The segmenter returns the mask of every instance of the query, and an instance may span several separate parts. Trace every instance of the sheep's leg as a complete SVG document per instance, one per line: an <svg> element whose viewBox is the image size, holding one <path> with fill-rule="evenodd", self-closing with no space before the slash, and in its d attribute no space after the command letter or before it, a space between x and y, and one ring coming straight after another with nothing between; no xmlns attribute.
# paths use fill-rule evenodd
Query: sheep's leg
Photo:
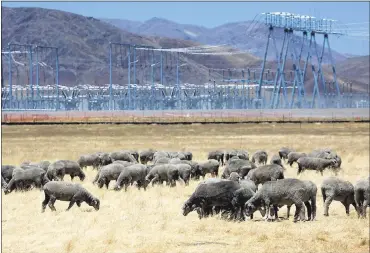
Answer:
<svg viewBox="0 0 370 253"><path fill-rule="evenodd" d="M301 212L303 207L303 203L301 202L296 202L295 205L296 206L296 210L294 216L294 222L297 222L298 221L298 217L301 216Z"/></svg>
<svg viewBox="0 0 370 253"><path fill-rule="evenodd" d="M273 207L274 212L275 220L279 220L278 213L278 208L275 204Z"/></svg>
<svg viewBox="0 0 370 253"><path fill-rule="evenodd" d="M45 198L43 202L42 203L42 209L41 211L42 213L45 212L46 206L49 202L50 200L50 196L45 192L44 191L45 197Z"/></svg>
<svg viewBox="0 0 370 253"><path fill-rule="evenodd" d="M349 215L349 210L350 204L347 203L347 199L346 199L342 202L341 202L345 208L345 210L348 217Z"/></svg>
<svg viewBox="0 0 370 253"><path fill-rule="evenodd" d="M99 177L99 173L98 172L94 179L92 183L94 184L98 181Z"/></svg>
<svg viewBox="0 0 370 253"><path fill-rule="evenodd" d="M287 208L287 219L289 219L290 215L290 211L291 205L288 205Z"/></svg>
<svg viewBox="0 0 370 253"><path fill-rule="evenodd" d="M54 205L55 201L56 201L56 197L54 196L50 196L50 199L48 204L49 208L53 211L56 211L56 209Z"/></svg>
<svg viewBox="0 0 370 253"><path fill-rule="evenodd" d="M308 219L306 220L310 221L311 220L312 210L311 206L309 202L310 201L308 201L304 202L304 203L307 209L307 215Z"/></svg>
<svg viewBox="0 0 370 253"><path fill-rule="evenodd" d="M109 180L105 180L105 185L107 190L108 189L110 181Z"/></svg>
<svg viewBox="0 0 370 253"><path fill-rule="evenodd" d="M68 211L69 211L72 206L73 206L76 201L74 197L72 197L72 198L67 209L65 210Z"/></svg>
<svg viewBox="0 0 370 253"><path fill-rule="evenodd" d="M71 181L73 181L74 177L74 176L75 175L71 174L70 173Z"/></svg>
<svg viewBox="0 0 370 253"><path fill-rule="evenodd" d="M329 207L331 203L333 200L333 196L327 196L327 197L324 204L324 216L329 216L328 210L329 212Z"/></svg>
<svg viewBox="0 0 370 253"><path fill-rule="evenodd" d="M79 200L77 201L76 202L77 206L80 207L81 207L81 201Z"/></svg>
<svg viewBox="0 0 370 253"><path fill-rule="evenodd" d="M362 214L363 218L366 218L367 212L367 208L369 204L369 199L365 199L362 206Z"/></svg>

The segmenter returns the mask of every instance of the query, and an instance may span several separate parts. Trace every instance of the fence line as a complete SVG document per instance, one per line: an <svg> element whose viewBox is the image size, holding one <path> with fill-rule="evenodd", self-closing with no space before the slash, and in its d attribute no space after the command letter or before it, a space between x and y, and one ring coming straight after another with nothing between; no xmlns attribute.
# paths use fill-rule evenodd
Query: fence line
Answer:
<svg viewBox="0 0 370 253"><path fill-rule="evenodd" d="M232 123L255 122L336 122L364 122L369 121L369 109L351 110L339 109L341 110L319 110L315 111L309 110L275 110L264 111L254 110L200 111L106 111L87 111L83 112L79 111L69 111L57 112L53 111L45 112L38 111L32 112L2 112L2 124L43 123L111 123L184 123Z"/></svg>

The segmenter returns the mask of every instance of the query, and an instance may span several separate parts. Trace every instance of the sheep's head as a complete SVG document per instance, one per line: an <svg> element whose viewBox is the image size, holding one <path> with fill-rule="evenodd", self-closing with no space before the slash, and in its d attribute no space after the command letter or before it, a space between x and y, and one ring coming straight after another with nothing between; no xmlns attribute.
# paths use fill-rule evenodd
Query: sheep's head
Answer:
<svg viewBox="0 0 370 253"><path fill-rule="evenodd" d="M182 208L183 212L183 215L186 216L187 216L187 214L193 211L196 207L196 205L195 204L191 205L191 204L186 202Z"/></svg>

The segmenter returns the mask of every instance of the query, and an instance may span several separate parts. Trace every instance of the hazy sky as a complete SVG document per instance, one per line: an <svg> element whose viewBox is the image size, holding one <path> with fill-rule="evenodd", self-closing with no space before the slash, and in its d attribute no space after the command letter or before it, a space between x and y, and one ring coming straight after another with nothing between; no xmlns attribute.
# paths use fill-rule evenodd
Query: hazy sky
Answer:
<svg viewBox="0 0 370 253"><path fill-rule="evenodd" d="M315 16L315 17L336 19L344 24L363 23L361 24L348 25L352 29L352 33L364 33L369 34L369 2L2 2L2 6L13 7L38 7L61 10L98 18L110 18L125 19L139 21L144 21L154 17L158 17L168 19L179 23L200 25L207 27L213 27L230 22L252 20L256 14L264 12L281 11ZM343 53L362 54L369 54L369 37L352 37L339 38L331 37L331 46L335 49Z"/></svg>

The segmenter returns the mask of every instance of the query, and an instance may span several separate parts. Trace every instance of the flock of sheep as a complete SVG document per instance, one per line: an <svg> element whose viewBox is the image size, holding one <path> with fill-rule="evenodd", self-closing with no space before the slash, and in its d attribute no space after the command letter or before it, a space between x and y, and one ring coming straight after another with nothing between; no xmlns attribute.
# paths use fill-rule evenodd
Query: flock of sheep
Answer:
<svg viewBox="0 0 370 253"><path fill-rule="evenodd" d="M87 191L83 186L77 183L63 181L64 175L69 174L72 180L77 176L82 182L85 178L84 168L90 166L98 171L93 181L100 189L105 185L108 190L110 181L116 181L114 190L126 189L135 184L139 188L146 190L148 185L163 185L164 180L169 187L176 186L176 181L182 181L185 185L189 185L189 180L198 180L210 173L212 177L200 183L182 208L184 216L193 211L197 211L199 218L220 214L224 218L235 220L245 220L245 216L253 217L253 213L258 210L267 219L271 218L278 219L278 209L287 204L287 218L290 214L290 207L294 204L296 208L293 221L315 220L317 187L314 183L310 181L284 177L284 167L281 160L287 161L290 166L297 162L299 174L306 170L314 170L322 174L325 169L331 169L336 175L341 165L341 158L333 151L329 149L319 149L307 154L284 147L268 161L268 156L266 152L261 150L254 153L250 159L248 152L244 150L233 150L224 152L219 150L209 152L207 162L194 162L192 152L173 152L146 150L140 152L124 150L110 153L100 152L93 154L82 155L77 161L65 160L59 160L52 163L48 161L34 162L23 162L20 166L8 165L2 165L2 187L5 194L10 194L13 190L22 191L30 190L34 187L44 190L45 198L42 204L42 213L48 205L52 211L56 211L54 204L56 200L69 201L67 211L76 203L79 207L83 201L98 210L100 206L100 200ZM333 200L340 201L345 207L348 215L350 204L354 206L359 217L366 217L366 209L369 204L369 178L360 180L353 185L336 177L329 177L323 181L321 188L324 204L324 215L328 216L329 205ZM225 166L219 179L219 170L221 166ZM307 208L307 220L305 213Z"/></svg>

